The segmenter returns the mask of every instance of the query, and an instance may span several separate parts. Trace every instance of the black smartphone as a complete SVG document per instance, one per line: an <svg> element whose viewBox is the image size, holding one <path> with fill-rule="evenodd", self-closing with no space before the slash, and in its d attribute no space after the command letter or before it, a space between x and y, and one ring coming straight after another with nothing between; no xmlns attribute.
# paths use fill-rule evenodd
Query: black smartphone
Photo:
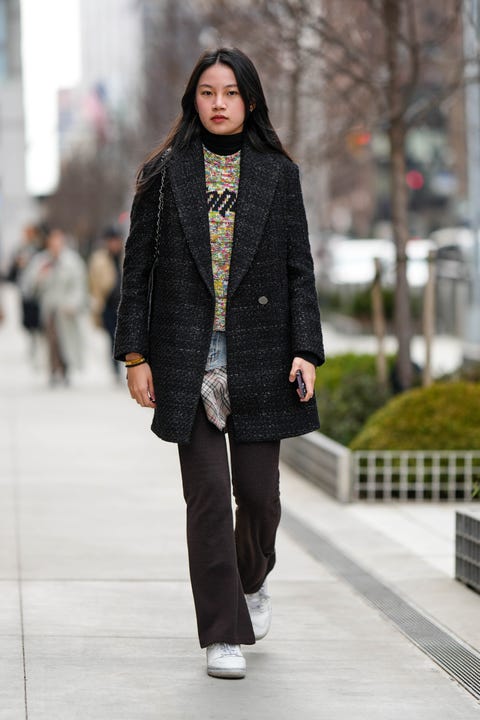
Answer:
<svg viewBox="0 0 480 720"><path fill-rule="evenodd" d="M307 393L307 389L305 384L301 370L297 370L296 373L296 378L297 388L300 394L301 398L305 397Z"/></svg>

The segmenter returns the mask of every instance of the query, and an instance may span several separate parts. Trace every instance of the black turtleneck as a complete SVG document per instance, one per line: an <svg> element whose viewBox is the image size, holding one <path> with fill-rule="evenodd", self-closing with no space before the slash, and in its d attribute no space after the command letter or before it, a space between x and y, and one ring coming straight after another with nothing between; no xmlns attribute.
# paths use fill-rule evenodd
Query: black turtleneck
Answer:
<svg viewBox="0 0 480 720"><path fill-rule="evenodd" d="M202 127L201 134L201 138L204 145L209 151L215 154L224 156L233 154L237 152L241 149L243 138L243 132L227 135L214 134Z"/></svg>

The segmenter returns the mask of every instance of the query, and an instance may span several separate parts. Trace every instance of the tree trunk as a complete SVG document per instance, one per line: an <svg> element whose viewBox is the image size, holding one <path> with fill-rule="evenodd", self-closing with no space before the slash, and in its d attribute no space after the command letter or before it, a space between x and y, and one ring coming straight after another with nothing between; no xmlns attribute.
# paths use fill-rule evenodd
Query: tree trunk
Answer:
<svg viewBox="0 0 480 720"><path fill-rule="evenodd" d="M432 348L435 332L435 291L436 273L435 262L436 258L435 251L431 250L428 256L428 278L424 292L423 315L423 327L425 346L425 360L423 372L423 386L428 387L432 382Z"/></svg>
<svg viewBox="0 0 480 720"><path fill-rule="evenodd" d="M393 235L396 248L395 326L398 345L397 370L398 382L402 389L408 389L412 383L412 368L410 351L411 333L411 318L406 269L406 248L408 237L408 198L406 182L405 144L406 138L406 126L403 113L403 101L401 87L401 67L398 56L400 39L400 0L384 0L383 9L386 32L386 49L389 72L388 93L390 122L389 129L391 172L390 195L391 200Z"/></svg>
<svg viewBox="0 0 480 720"><path fill-rule="evenodd" d="M375 276L371 291L373 327L377 342L376 367L377 381L381 387L386 388L387 384L387 365L384 342L385 336L385 317L382 292L382 282L381 275L382 273L381 262L379 258L374 258L375 270Z"/></svg>
<svg viewBox="0 0 480 720"><path fill-rule="evenodd" d="M408 389L412 383L412 369L410 349L411 337L411 318L409 292L407 277L407 264L406 249L408 238L408 215L407 208L408 198L405 177L406 172L405 155L405 131L402 123L393 122L390 128L391 172L391 198L393 234L396 250L396 274L395 297L395 331L398 343L397 370L399 384L402 389Z"/></svg>

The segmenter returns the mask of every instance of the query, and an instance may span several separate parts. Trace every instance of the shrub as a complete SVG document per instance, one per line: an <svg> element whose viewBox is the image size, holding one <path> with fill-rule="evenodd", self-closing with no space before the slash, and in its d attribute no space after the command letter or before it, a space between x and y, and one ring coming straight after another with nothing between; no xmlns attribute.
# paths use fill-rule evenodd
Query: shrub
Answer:
<svg viewBox="0 0 480 720"><path fill-rule="evenodd" d="M427 388L414 389L393 398L383 407L371 416L364 427L349 445L352 450L468 450L480 448L480 385L476 383L461 382L437 383Z"/></svg>
<svg viewBox="0 0 480 720"><path fill-rule="evenodd" d="M372 308L371 287L360 288L347 288L340 289L330 292L323 290L319 293L319 299L320 305L328 316L328 310L341 313L359 320L371 322L372 314ZM382 290L383 306L386 320L389 322L393 321L394 315L394 288L384 287ZM418 293L410 293L410 307L412 318L415 321L420 319L422 315L422 296Z"/></svg>
<svg viewBox="0 0 480 720"><path fill-rule="evenodd" d="M375 355L357 355L349 353L330 358L317 372L316 393L322 432L333 439L346 445L356 436L369 416L386 402L390 395L390 391L381 388L376 379ZM393 366L393 359L389 358L389 365Z"/></svg>

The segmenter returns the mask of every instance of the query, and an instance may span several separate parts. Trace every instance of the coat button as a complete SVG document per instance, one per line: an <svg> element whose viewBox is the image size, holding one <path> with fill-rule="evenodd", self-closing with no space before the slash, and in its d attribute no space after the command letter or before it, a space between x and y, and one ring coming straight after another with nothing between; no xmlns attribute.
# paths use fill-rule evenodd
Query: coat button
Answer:
<svg viewBox="0 0 480 720"><path fill-rule="evenodd" d="M269 302L267 297L265 296L260 296L258 299L259 304L264 305L265 305Z"/></svg>

